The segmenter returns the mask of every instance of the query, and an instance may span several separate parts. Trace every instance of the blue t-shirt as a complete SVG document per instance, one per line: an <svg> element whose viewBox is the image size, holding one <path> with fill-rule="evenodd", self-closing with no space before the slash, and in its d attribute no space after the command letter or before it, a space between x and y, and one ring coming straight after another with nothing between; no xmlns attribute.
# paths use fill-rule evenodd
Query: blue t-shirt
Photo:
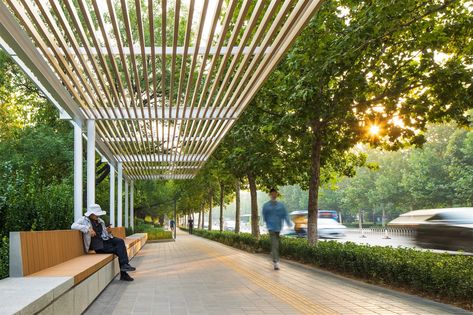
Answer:
<svg viewBox="0 0 473 315"><path fill-rule="evenodd" d="M284 220L289 227L291 224L288 213L284 204L278 201L269 201L264 204L263 209L263 218L266 224L269 231L276 232L280 232L282 228L283 222Z"/></svg>

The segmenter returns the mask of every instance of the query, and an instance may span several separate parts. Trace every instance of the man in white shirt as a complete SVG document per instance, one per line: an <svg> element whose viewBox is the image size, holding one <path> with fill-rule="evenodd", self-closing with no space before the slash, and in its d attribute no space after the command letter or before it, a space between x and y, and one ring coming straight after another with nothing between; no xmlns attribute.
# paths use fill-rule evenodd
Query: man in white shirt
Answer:
<svg viewBox="0 0 473 315"><path fill-rule="evenodd" d="M90 206L84 216L76 222L72 224L71 229L78 230L83 233L85 251L93 250L97 253L111 253L117 255L119 260L121 275L120 280L127 281L133 281L133 278L128 275L127 271L134 271L137 269L129 265L129 261L125 244L123 239L115 237L111 234L110 226L106 227L104 222L99 216L106 214L99 205L95 204Z"/></svg>

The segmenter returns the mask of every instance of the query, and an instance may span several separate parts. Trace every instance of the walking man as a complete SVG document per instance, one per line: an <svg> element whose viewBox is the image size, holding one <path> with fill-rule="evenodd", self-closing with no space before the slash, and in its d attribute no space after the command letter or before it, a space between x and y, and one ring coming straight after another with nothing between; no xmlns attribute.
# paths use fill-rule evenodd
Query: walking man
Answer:
<svg viewBox="0 0 473 315"><path fill-rule="evenodd" d="M193 234L193 230L194 222L193 217L189 217L188 224L188 230L189 234Z"/></svg>
<svg viewBox="0 0 473 315"><path fill-rule="evenodd" d="M273 262L274 270L279 270L279 256L280 234L283 224L284 220L288 226L292 226L289 217L287 210L284 204L277 200L279 194L277 190L273 188L270 191L269 195L271 200L265 203L263 207L263 218L269 232L271 240L271 254Z"/></svg>

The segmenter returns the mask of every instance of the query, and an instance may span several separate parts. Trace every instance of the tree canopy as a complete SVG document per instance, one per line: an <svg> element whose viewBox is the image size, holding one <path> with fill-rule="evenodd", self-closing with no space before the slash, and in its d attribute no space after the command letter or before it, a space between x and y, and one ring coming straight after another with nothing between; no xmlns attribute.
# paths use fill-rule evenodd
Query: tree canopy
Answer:
<svg viewBox="0 0 473 315"><path fill-rule="evenodd" d="M316 242L316 211L323 206L351 211L365 209L395 211L428 206L447 206L472 202L471 185L473 181L471 133L467 130L436 127L426 131L429 124L454 121L460 126L468 126L473 103L473 10L470 0L395 0L326 0L288 53L200 172L192 181L136 182L135 206L137 216L170 217L176 203L179 214L205 213L218 204L223 211L226 204L232 201L240 184L251 191L253 234L259 236L259 208L256 190L296 184L309 193L302 199L294 190L290 198L301 209L306 201L309 212L309 241ZM72 218L72 127L66 122L60 121L54 109L5 53L0 52L0 217L1 235L13 229L34 229L67 228ZM98 162L97 179L97 201L108 208L108 166ZM357 149L361 143L393 152ZM429 144L423 149L405 149L411 145L421 147L427 139ZM212 229L211 214L207 225Z"/></svg>

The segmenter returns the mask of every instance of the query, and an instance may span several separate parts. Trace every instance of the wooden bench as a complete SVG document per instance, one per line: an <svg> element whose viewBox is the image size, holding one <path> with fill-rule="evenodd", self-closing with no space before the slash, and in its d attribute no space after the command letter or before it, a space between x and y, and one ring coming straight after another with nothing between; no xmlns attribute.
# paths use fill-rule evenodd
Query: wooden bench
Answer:
<svg viewBox="0 0 473 315"><path fill-rule="evenodd" d="M37 313L42 312L63 314L68 313L81 314L119 272L118 258L111 254L97 254L92 251L85 253L83 243L82 232L70 230L59 230L57 231L17 232L10 233L10 278L8 278L9 286L17 279L22 279L17 281L20 287L26 285L29 281L32 286L36 285L38 289L30 299L26 299L14 310L9 313ZM147 234L143 233L126 237L124 227L111 229L113 235L124 239L130 259L143 247L147 239ZM5 292L1 291L2 283L0 281L0 300L6 300L9 296L2 296ZM44 290L39 283L43 283L47 288L51 282L51 290ZM1 305L0 313L4 313ZM10 295L14 291L10 290Z"/></svg>

